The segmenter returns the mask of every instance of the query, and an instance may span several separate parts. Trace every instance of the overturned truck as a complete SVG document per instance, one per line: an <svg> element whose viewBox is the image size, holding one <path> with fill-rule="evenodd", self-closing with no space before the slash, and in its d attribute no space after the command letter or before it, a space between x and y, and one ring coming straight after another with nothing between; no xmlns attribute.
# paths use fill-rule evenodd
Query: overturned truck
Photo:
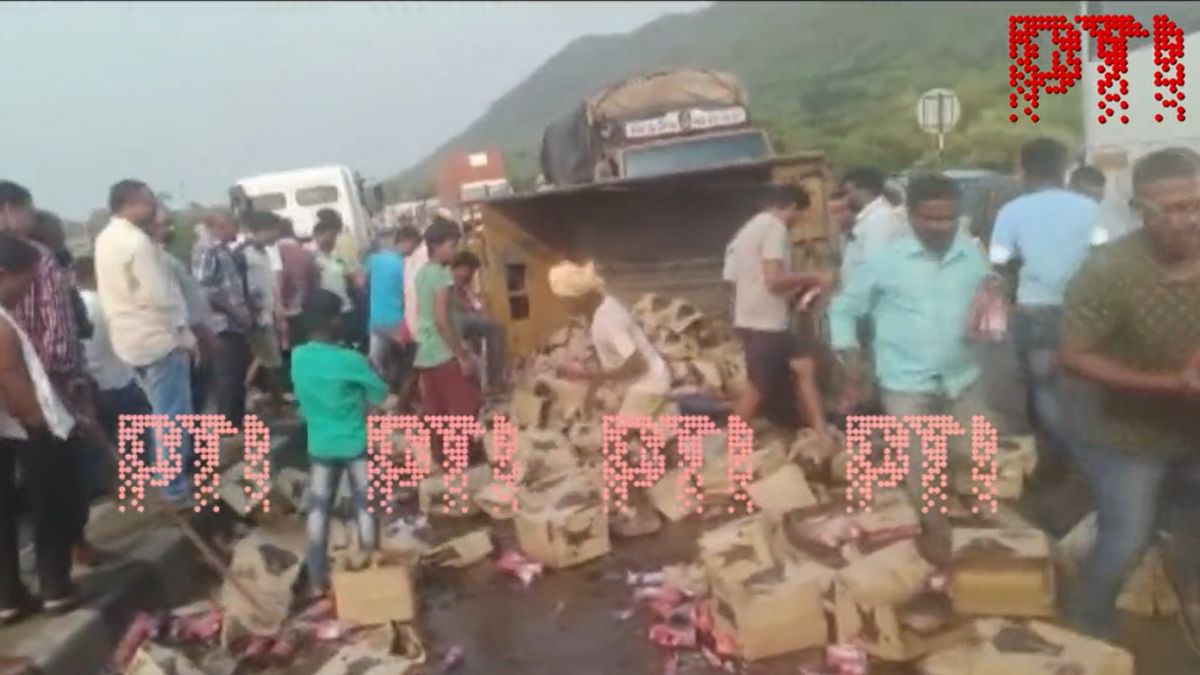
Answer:
<svg viewBox="0 0 1200 675"><path fill-rule="evenodd" d="M483 263L479 281L490 312L506 324L510 350L517 355L530 354L551 332L568 321L563 307L550 291L547 278L549 268L563 259L594 260L614 296L631 306L644 292L687 300L712 317L728 316L730 296L721 275L725 246L740 227L759 210L765 189L772 184L797 184L807 191L813 204L792 223L793 264L796 269L827 269L836 263L837 239L829 218L827 201L829 178L826 160L821 153L808 153L645 178L629 178L584 185L553 188L540 192L483 201L478 246Z"/></svg>
<svg viewBox="0 0 1200 675"><path fill-rule="evenodd" d="M545 129L540 156L543 179L551 186L577 185L629 178L639 178L766 159L773 153L765 133L751 124L747 91L734 75L716 70L684 69L638 75L600 90L585 99L564 118Z"/></svg>

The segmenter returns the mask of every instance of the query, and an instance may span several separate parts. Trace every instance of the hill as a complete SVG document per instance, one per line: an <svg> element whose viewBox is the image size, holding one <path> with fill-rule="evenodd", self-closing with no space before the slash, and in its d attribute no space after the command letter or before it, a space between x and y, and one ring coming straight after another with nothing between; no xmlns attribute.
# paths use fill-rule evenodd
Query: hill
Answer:
<svg viewBox="0 0 1200 675"><path fill-rule="evenodd" d="M691 65L728 69L742 78L750 92L752 113L784 150L821 149L839 166L868 162L896 170L931 156L933 140L918 130L913 115L918 94L932 87L951 87L959 94L963 112L959 127L947 137L945 161L982 166L1009 166L1012 150L1022 137L1038 133L1074 138L1078 131L1079 93L1044 97L1040 124L1007 121L1007 20L1013 13L1072 14L1079 8L1074 2L1031 3L853 2L801 3L722 2L690 14L666 16L626 35L583 37L571 43L498 100L473 124L416 165L384 184L389 201L424 190L440 157L450 150L474 151L484 147L500 147L518 185L536 176L538 147L544 126L568 112L589 92L640 71Z"/></svg>

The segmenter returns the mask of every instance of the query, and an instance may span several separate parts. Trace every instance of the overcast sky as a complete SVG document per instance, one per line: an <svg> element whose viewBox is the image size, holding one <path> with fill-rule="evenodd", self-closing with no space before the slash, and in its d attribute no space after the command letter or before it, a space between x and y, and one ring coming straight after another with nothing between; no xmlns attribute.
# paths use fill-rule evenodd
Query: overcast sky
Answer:
<svg viewBox="0 0 1200 675"><path fill-rule="evenodd" d="M375 180L402 170L474 120L492 102L574 38L587 34L627 32L667 12L693 11L707 2L577 3L414 2L410 3L0 3L0 176L28 185L40 206L77 219L103 204L108 186L122 177L138 177L184 201L217 202L235 179L255 173L343 162Z"/></svg>

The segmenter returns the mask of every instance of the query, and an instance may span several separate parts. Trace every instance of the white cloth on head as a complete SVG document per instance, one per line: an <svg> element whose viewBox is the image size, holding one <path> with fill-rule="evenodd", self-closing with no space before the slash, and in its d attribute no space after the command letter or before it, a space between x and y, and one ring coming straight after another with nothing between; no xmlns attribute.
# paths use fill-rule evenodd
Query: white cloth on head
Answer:
<svg viewBox="0 0 1200 675"><path fill-rule="evenodd" d="M548 280L551 292L560 297L571 298L581 297L593 292L602 292L604 287L603 281L596 272L593 261L582 265L568 261L564 261L551 268L548 274Z"/></svg>

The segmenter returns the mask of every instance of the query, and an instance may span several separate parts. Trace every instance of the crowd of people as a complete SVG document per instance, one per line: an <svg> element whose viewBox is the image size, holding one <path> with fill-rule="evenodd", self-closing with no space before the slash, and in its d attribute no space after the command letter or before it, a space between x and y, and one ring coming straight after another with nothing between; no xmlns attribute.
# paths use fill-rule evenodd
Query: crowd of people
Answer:
<svg viewBox="0 0 1200 675"><path fill-rule="evenodd" d="M32 193L14 182L0 181L0 358L0 501L0 622L14 622L37 610L65 611L79 602L71 579L72 565L94 565L102 557L83 537L92 500L113 488L123 416L154 414L170 417L215 411L240 427L251 389L262 391L268 413L286 414L293 398L305 424L316 502L310 511L311 571L314 587L322 587L329 510L342 473L347 472L363 526L370 521L365 502L365 414L392 394L387 410L474 415L483 399L477 354L487 355L488 388L503 387L503 332L475 295L473 278L480 259L460 247L463 232L448 215L439 215L423 233L410 226L384 233L365 261L343 260L334 249L345 228L336 210L319 210L307 242L297 237L292 223L273 213L251 211L239 217L215 209L198 225L199 236L187 263L166 251L176 232L170 214L144 182L123 179L109 190L110 220L96 238L92 255L75 258L67 251L61 223L51 214L35 210ZM144 465L166 485L160 494L148 490L151 507L194 511L192 438L185 432L171 449L157 433L146 433ZM18 511L31 516L40 599L28 591L19 577Z"/></svg>
<svg viewBox="0 0 1200 675"><path fill-rule="evenodd" d="M1083 567L1081 583L1065 609L1075 625L1089 634L1111 639L1116 595L1171 510L1200 488L1200 329L1200 157L1185 149L1162 149L1142 157L1132 169L1133 210L1141 219L1123 237L1110 237L1100 224L1105 175L1092 167L1076 167L1067 183L1069 149L1054 140L1036 139L1020 148L1020 167L1024 190L1000 208L987 240L974 237L962 221L958 186L937 173L910 179L901 209L886 193L884 174L871 168L848 171L839 186L848 208L846 252L838 275L790 271L787 221L808 205L807 196L791 188L779 189L733 239L727 251L726 278L735 285L734 323L742 335L750 384L736 408L746 418L791 393L796 416L823 424L822 411L898 416L951 415L967 430L976 414L992 419L988 393L981 384L986 321L1001 303L1027 389L1029 409L1039 435L1039 466L1032 488L1053 491L1071 471L1084 475L1098 514L1098 535ZM826 345L845 380L841 396L828 408L806 381ZM828 316L828 342L792 333L798 311ZM921 496L921 445L910 444L907 489L915 501ZM972 463L968 435L949 438L950 469ZM933 510L923 516L927 530L948 527L944 516Z"/></svg>
<svg viewBox="0 0 1200 675"><path fill-rule="evenodd" d="M842 264L832 271L793 271L788 224L810 206L808 194L796 186L777 186L727 245L723 275L733 292L731 317L744 347L748 383L731 410L746 421L761 416L812 425L828 458L836 453L826 423L851 413L880 412L895 416L952 415L965 428L991 408L982 380L982 319L1006 312L1040 436L1039 485L1052 486L1071 470L1087 477L1098 513L1098 537L1067 611L1082 630L1109 637L1117 591L1156 533L1163 499L1177 483L1200 474L1200 193L1200 158L1180 148L1149 153L1133 167L1133 208L1142 221L1119 239L1099 227L1104 175L1089 167L1076 168L1067 182L1068 148L1041 138L1020 149L1023 191L1000 208L988 237L976 237L962 224L959 187L939 173L914 176L898 196L877 169L847 171L838 187L847 209ZM18 184L0 183L0 500L0 621L14 621L38 606L58 612L76 603L70 568L96 558L83 535L101 448L116 444L119 414L183 415L213 409L237 424L246 411L248 388L258 387L280 411L293 396L306 426L314 498L308 512L308 578L315 597L329 592L326 545L336 486L347 475L362 546L370 551L378 537L367 503L365 416L375 410L414 410L429 415L478 415L487 387L504 388L504 334L473 289L480 259L464 247L460 225L439 215L422 231L406 226L384 234L363 262L340 259L334 245L344 228L336 211L320 211L309 241L301 241L290 222L270 212L210 213L188 266L165 251L174 234L169 215L144 183L125 179L110 189L111 220L96 239L93 256L72 260L62 244L61 224L35 210L31 194ZM620 381L627 393L621 410L663 410L670 404L671 372L626 307L608 292L593 264L567 261L549 270L549 288L572 313L587 318L598 362L564 364L558 375L594 385ZM166 473L165 508L192 509L191 443L186 434L170 454L153 442L147 463ZM36 601L19 579L15 509L18 473L33 525L41 601ZM950 438L950 468L972 462L965 436ZM829 369L841 373L841 392L830 402L822 394ZM921 489L919 470L905 484L916 500ZM924 515L930 529L945 526L939 513ZM921 466L920 446L910 446L910 465Z"/></svg>

